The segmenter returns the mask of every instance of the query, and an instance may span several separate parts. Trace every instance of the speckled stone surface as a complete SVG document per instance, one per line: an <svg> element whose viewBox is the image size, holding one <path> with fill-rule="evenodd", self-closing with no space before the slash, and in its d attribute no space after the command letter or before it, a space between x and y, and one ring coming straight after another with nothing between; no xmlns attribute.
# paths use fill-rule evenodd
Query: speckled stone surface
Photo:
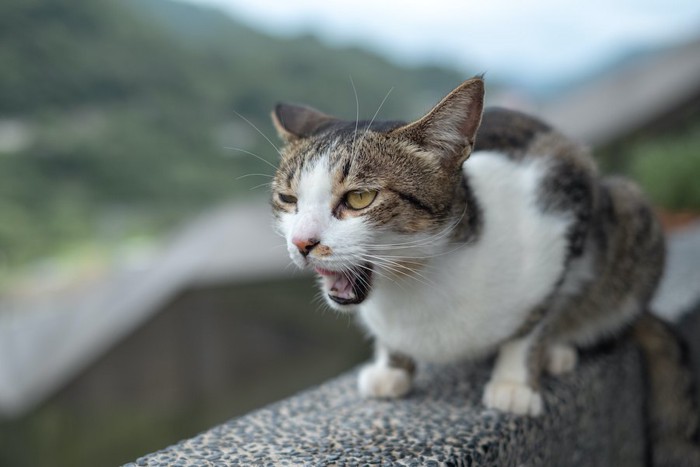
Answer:
<svg viewBox="0 0 700 467"><path fill-rule="evenodd" d="M214 428L195 437L139 459L126 466L229 466L250 465L273 466L449 465L476 466L637 466L643 464L644 448L640 361L636 349L623 343L612 349L601 350L583 356L581 364L575 373L556 379L547 376L544 381L545 415L535 418L517 417L486 409L480 403L481 393L489 374L491 362L420 368L415 390L405 399L393 401L362 400L355 389L356 370L315 388Z"/></svg>

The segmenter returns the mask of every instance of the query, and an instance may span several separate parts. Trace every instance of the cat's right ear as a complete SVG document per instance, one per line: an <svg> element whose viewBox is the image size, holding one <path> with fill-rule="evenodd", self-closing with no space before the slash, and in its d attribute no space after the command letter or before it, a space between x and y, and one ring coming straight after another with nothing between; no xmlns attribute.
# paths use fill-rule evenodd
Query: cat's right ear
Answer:
<svg viewBox="0 0 700 467"><path fill-rule="evenodd" d="M484 83L482 77L478 76L464 82L450 93L422 118L417 121L393 130L392 133L408 139L440 155L443 162L452 166L461 166L471 152L482 117L484 96Z"/></svg>
<svg viewBox="0 0 700 467"><path fill-rule="evenodd" d="M315 134L323 128L333 123L336 119L324 113L310 107L291 104L281 103L276 105L271 115L273 123L279 136L286 142L291 142L311 136Z"/></svg>

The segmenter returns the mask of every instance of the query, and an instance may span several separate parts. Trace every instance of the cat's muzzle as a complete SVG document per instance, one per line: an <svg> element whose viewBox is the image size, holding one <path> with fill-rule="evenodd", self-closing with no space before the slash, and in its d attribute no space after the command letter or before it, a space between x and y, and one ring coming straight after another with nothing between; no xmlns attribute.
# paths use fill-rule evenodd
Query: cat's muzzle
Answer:
<svg viewBox="0 0 700 467"><path fill-rule="evenodd" d="M371 289L372 273L372 264L366 263L341 271L334 271L318 267L314 268L321 277L322 286L329 299L340 305L355 305L364 301L367 297Z"/></svg>

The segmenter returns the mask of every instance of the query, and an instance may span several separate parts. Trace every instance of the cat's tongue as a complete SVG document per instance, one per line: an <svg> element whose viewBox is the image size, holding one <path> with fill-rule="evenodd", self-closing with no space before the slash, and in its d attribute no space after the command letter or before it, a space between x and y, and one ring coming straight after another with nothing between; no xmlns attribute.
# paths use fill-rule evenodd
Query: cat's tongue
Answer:
<svg viewBox="0 0 700 467"><path fill-rule="evenodd" d="M342 299L354 299L355 295L353 291L352 284L348 277L342 273L316 268L316 272L322 276L324 283L325 289L335 296Z"/></svg>

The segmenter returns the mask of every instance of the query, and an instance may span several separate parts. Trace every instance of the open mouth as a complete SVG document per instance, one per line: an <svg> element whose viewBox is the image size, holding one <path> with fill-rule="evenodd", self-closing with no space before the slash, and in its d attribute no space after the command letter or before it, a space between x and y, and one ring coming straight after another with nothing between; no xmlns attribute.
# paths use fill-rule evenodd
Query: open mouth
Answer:
<svg viewBox="0 0 700 467"><path fill-rule="evenodd" d="M364 301L367 297L371 288L372 270L372 265L367 263L342 272L333 271L317 267L314 269L322 278L323 287L329 298L336 303L342 305L358 304Z"/></svg>

